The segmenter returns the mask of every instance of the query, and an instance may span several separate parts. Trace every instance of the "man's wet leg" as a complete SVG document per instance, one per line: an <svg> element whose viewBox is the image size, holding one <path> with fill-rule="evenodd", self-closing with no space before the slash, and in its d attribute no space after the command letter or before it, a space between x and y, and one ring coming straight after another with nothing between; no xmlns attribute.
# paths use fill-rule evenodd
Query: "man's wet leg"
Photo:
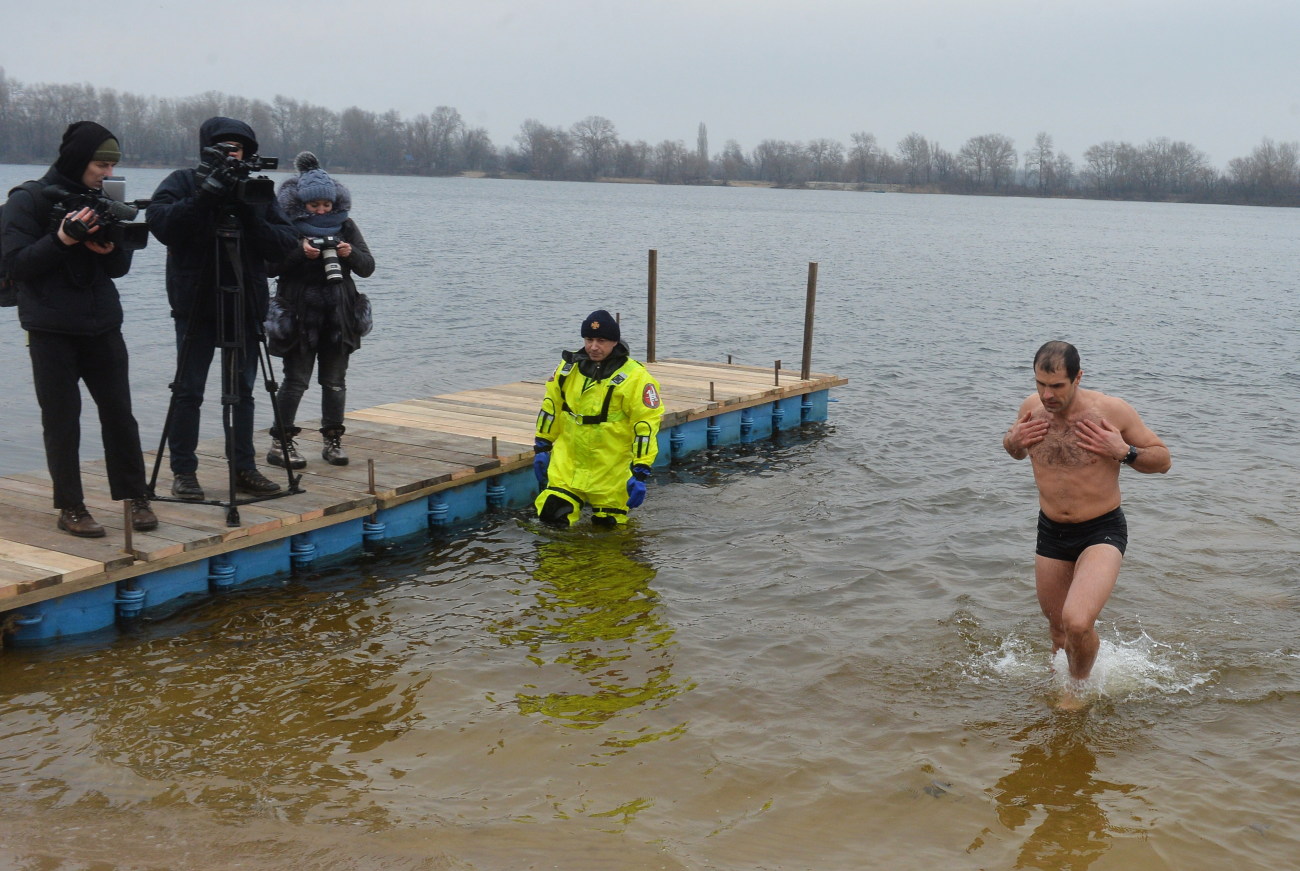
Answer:
<svg viewBox="0 0 1300 871"><path fill-rule="evenodd" d="M1069 659L1071 676L1077 680L1083 680L1090 676L1100 645L1095 623L1114 589L1124 556L1118 549L1108 544L1098 544L1085 549L1078 559L1060 617L1065 636L1065 647Z"/></svg>

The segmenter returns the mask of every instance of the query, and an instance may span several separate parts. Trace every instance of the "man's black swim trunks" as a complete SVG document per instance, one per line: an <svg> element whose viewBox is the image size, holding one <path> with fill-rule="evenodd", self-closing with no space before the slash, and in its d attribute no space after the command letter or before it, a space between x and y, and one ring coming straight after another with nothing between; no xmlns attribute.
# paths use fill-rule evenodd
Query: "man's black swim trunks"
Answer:
<svg viewBox="0 0 1300 871"><path fill-rule="evenodd" d="M1128 539L1126 519L1121 507L1087 521L1079 523L1062 523L1051 520L1039 511L1036 553L1047 558L1075 562L1086 547L1098 544L1111 544L1124 554Z"/></svg>

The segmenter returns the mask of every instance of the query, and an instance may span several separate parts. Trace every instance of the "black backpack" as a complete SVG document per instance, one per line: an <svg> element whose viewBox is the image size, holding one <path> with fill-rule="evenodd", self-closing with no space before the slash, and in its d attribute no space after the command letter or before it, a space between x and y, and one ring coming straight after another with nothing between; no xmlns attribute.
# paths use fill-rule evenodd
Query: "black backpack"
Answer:
<svg viewBox="0 0 1300 871"><path fill-rule="evenodd" d="M37 212L38 223L43 224L47 223L54 206L44 194L45 185L42 181L30 180L9 190L9 197L19 190L24 190L33 198ZM18 288L16 282L12 281L5 271L4 258L0 256L0 307L12 307L17 305L17 296ZM0 216L3 215L4 204L0 204Z"/></svg>

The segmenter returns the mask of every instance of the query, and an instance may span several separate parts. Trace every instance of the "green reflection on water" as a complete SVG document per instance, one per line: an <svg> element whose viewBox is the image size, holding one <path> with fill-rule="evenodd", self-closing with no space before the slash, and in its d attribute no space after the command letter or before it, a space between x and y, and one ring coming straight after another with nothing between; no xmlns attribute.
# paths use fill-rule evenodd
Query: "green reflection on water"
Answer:
<svg viewBox="0 0 1300 871"><path fill-rule="evenodd" d="M692 689L694 684L674 678L671 654L673 629L665 623L657 595L651 586L657 570L638 555L640 541L634 528L585 532L547 531L538 541L531 585L516 594L531 597L534 602L518 614L494 624L493 630L505 645L523 647L541 675L515 696L521 715L539 715L568 728L591 730L622 717L641 716L664 708L669 700ZM683 735L688 724L612 729L602 743L613 756L639 744Z"/></svg>

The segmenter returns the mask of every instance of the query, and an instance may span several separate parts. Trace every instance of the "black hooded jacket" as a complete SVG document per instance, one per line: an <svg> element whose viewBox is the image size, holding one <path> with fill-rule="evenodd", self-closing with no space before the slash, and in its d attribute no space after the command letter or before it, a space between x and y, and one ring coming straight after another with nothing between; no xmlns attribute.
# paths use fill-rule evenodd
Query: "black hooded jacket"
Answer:
<svg viewBox="0 0 1300 871"><path fill-rule="evenodd" d="M61 212L57 205L38 193L39 201L27 190L15 191L5 205L0 235L6 272L17 283L19 320L25 330L78 335L97 335L120 328L124 316L114 280L130 270L133 253L119 246L107 255L96 254L83 244L65 245L51 229L50 215ZM97 123L82 121L70 125L64 135L58 159L39 181L46 186L57 186L75 194L90 192L82 183L84 173L98 147L113 134Z"/></svg>
<svg viewBox="0 0 1300 871"><path fill-rule="evenodd" d="M244 287L251 303L250 314L260 322L265 315L269 294L265 262L280 262L297 244L297 235L275 202L254 204L225 202L200 193L194 168L173 171L156 189L147 212L147 222L153 235L167 248L166 285L173 318L186 318L192 313L210 317L215 311L217 220L227 209L237 217L241 229L240 248ZM204 121L199 133L200 149L225 141L237 140L245 143L245 160L257 151L257 142L250 125L230 118L216 117Z"/></svg>

